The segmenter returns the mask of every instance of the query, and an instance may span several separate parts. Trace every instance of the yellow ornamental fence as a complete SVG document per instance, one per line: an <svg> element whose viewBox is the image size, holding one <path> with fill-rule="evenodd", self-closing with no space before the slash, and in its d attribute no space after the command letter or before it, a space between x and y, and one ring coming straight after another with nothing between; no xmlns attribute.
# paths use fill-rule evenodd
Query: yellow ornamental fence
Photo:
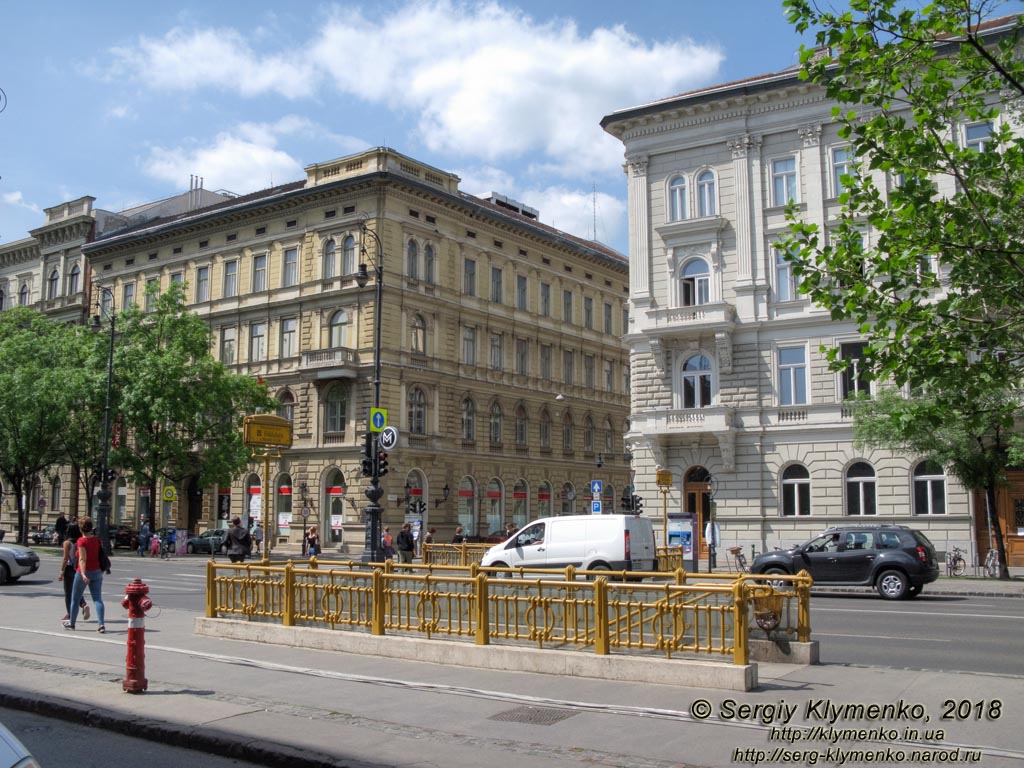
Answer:
<svg viewBox="0 0 1024 768"><path fill-rule="evenodd" d="M810 576L772 577L792 584L793 589L776 590L761 577L722 574L652 573L524 569L499 574L474 564L421 566L351 562L319 562L316 558L276 565L207 563L207 616L282 623L286 626L305 626L473 641L480 646L493 643L529 644L552 649L591 647L598 654L655 652L670 657L677 655L731 657L735 664L748 663L748 636L785 637L802 641L810 640L809 610Z"/></svg>

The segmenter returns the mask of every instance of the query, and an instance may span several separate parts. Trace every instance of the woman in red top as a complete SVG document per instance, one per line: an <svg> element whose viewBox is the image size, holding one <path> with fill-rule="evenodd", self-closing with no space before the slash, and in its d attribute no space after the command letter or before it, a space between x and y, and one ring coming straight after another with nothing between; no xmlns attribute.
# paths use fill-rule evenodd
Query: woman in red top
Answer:
<svg viewBox="0 0 1024 768"><path fill-rule="evenodd" d="M88 586L97 616L99 633L105 633L104 614L104 604L102 600L102 590L103 572L100 566L99 557L100 541L94 534L91 518L86 518L81 524L83 535L76 543L78 554L78 570L75 575L73 588L70 618L62 623L65 629L74 630L80 603Z"/></svg>

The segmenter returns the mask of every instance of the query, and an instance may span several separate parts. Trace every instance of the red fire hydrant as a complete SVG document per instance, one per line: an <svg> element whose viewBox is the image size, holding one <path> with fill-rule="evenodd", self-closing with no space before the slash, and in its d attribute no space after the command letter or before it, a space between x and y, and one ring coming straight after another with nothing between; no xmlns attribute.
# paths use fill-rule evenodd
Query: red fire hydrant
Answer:
<svg viewBox="0 0 1024 768"><path fill-rule="evenodd" d="M126 662L126 677L123 682L123 690L132 693L138 693L146 690L149 682L145 677L145 634L144 615L153 605L148 596L149 587L136 577L126 588L126 593L121 602L122 606L128 610L129 622Z"/></svg>

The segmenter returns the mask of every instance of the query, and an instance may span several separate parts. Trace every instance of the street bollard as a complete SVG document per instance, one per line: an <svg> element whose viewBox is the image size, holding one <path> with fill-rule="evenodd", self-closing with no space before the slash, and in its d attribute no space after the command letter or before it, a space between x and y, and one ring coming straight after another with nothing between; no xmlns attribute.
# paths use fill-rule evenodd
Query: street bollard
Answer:
<svg viewBox="0 0 1024 768"><path fill-rule="evenodd" d="M121 602L122 606L128 610L129 622L126 662L126 677L123 682L123 689L131 694L146 691L149 682L145 677L145 634L144 615L153 605L148 596L149 587L136 577L126 588L126 593Z"/></svg>

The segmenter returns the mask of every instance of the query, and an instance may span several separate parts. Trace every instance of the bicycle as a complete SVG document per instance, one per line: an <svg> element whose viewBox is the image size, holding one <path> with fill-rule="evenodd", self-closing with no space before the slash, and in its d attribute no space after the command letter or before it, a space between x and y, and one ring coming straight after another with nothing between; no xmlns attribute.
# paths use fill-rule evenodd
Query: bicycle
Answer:
<svg viewBox="0 0 1024 768"><path fill-rule="evenodd" d="M743 573L748 573L749 569L748 562L742 547L738 546L736 547L730 547L728 550L733 559L733 563L737 571Z"/></svg>
<svg viewBox="0 0 1024 768"><path fill-rule="evenodd" d="M963 556L963 552L958 546L953 546L952 550L948 552L946 557L947 571L947 575L952 576L962 576L966 569L966 562Z"/></svg>
<svg viewBox="0 0 1024 768"><path fill-rule="evenodd" d="M997 552L994 548L990 548L986 556L983 568L985 575L989 578L997 578L999 574L999 565Z"/></svg>

